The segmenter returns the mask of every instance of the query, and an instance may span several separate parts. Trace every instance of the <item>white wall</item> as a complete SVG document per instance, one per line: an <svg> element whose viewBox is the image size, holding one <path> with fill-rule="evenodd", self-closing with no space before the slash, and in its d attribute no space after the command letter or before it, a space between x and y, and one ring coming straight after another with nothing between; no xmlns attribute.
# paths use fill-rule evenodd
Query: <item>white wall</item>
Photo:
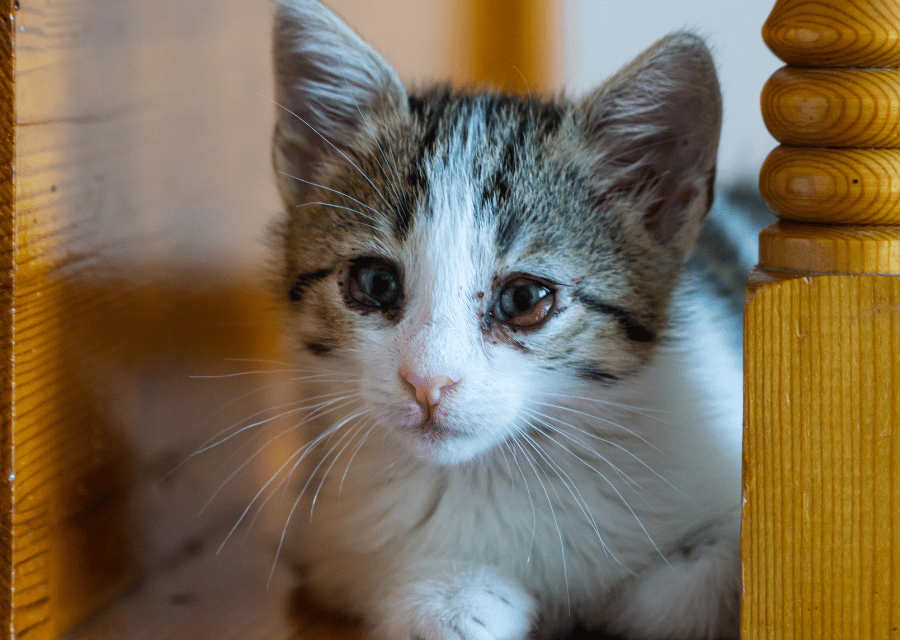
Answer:
<svg viewBox="0 0 900 640"><path fill-rule="evenodd" d="M591 89L658 39L671 31L688 29L706 38L712 49L719 69L724 99L724 121L719 160L719 184L725 184L737 180L756 180L760 164L777 142L766 132L760 113L759 96L766 79L783 64L765 47L759 31L775 3L770 0L563 0L563 30L564 77L568 92L578 95Z"/></svg>

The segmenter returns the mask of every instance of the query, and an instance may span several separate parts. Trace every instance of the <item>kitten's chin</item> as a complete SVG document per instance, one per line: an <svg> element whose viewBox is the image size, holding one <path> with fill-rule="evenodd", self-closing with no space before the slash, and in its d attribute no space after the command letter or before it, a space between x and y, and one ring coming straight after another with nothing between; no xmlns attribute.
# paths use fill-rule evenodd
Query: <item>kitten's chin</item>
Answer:
<svg viewBox="0 0 900 640"><path fill-rule="evenodd" d="M400 437L404 444L418 460L436 465L451 466L460 464L470 461L490 447L492 443L485 442L483 437L476 434L460 431L443 426L432 420L426 420L416 425L403 429Z"/></svg>

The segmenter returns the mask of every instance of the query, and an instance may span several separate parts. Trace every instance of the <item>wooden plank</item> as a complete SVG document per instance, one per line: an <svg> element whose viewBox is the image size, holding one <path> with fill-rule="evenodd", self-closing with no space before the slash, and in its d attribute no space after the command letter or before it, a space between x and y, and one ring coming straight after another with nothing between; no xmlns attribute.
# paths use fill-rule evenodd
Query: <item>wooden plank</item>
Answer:
<svg viewBox="0 0 900 640"><path fill-rule="evenodd" d="M900 524L895 520L900 499L900 374L900 277L855 275L773 278L758 270L751 281L746 316L746 422L744 492L744 611L742 622L745 638L896 638L900 618Z"/></svg>
<svg viewBox="0 0 900 640"><path fill-rule="evenodd" d="M1 2L0 7L0 104L0 470L8 474L12 467L11 459L12 409L13 377L12 373L13 245L14 190L13 175L15 160L15 107L13 41L14 26L11 2ZM12 486L7 478L0 486L0 628L10 629L12 591Z"/></svg>

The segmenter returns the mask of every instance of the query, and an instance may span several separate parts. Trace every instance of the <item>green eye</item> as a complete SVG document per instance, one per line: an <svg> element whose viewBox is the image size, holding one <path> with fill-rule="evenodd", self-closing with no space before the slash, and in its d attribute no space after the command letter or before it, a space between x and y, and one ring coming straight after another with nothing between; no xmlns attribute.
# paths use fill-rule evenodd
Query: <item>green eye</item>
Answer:
<svg viewBox="0 0 900 640"><path fill-rule="evenodd" d="M401 279L396 269L391 265L381 261L370 259L362 259L352 264L349 270L346 283L347 296L349 302L362 308L376 310L383 312L399 309L402 299Z"/></svg>
<svg viewBox="0 0 900 640"><path fill-rule="evenodd" d="M498 296L493 312L496 319L510 326L523 328L537 326L548 316L555 303L555 292L548 286L538 281L523 277L518 277L504 285Z"/></svg>

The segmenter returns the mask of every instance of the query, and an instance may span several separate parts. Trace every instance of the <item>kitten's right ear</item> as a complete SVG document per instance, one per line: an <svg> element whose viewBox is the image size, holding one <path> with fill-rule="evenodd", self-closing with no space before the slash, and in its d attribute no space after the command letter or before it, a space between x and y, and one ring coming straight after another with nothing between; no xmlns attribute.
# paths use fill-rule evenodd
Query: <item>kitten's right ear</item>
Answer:
<svg viewBox="0 0 900 640"><path fill-rule="evenodd" d="M392 112L401 113L407 102L407 95L395 71L367 44L341 20L316 0L276 0L273 40L273 54L277 111L273 143L273 160L282 197L289 202L299 202L309 187L308 182L315 181L317 168L325 161L352 155L353 143L361 134L370 135L375 126L366 122L371 116Z"/></svg>
<svg viewBox="0 0 900 640"><path fill-rule="evenodd" d="M714 62L702 39L687 33L676 33L664 38L579 103L576 114L597 181L596 189L605 199L632 203L620 221L638 241L649 241L647 248L670 250L679 261L686 256L712 203L712 192L722 111L721 98Z"/></svg>

